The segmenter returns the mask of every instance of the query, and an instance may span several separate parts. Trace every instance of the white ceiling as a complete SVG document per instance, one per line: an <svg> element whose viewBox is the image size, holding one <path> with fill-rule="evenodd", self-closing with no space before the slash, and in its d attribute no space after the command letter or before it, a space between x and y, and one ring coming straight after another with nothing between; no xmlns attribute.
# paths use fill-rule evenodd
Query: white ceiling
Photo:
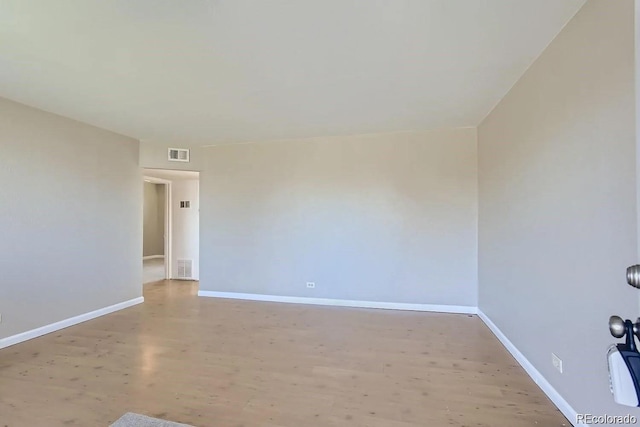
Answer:
<svg viewBox="0 0 640 427"><path fill-rule="evenodd" d="M470 126L478 124L582 5L582 0L141 0L0 0L0 96L141 139L204 145L248 141Z"/></svg>

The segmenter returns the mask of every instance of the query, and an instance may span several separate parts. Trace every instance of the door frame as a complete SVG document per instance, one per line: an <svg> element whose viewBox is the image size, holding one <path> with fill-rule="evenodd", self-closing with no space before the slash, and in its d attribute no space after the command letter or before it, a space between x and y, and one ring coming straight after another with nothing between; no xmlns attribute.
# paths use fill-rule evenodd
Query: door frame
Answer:
<svg viewBox="0 0 640 427"><path fill-rule="evenodd" d="M146 176L143 176L144 181L156 184L165 184L165 194L164 237L164 250L165 280L170 280L172 276L172 221L171 208L172 204L171 200L172 194L172 181L164 179Z"/></svg>

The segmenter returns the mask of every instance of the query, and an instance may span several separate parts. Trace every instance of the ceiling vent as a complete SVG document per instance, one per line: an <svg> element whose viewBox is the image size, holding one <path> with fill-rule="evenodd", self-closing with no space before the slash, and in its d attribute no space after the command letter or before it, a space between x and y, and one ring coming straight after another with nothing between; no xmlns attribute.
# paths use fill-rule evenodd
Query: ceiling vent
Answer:
<svg viewBox="0 0 640 427"><path fill-rule="evenodd" d="M190 154L189 149L185 149L169 148L168 151L168 161L189 162L190 160Z"/></svg>
<svg viewBox="0 0 640 427"><path fill-rule="evenodd" d="M187 259L177 259L177 279L193 279L193 260Z"/></svg>

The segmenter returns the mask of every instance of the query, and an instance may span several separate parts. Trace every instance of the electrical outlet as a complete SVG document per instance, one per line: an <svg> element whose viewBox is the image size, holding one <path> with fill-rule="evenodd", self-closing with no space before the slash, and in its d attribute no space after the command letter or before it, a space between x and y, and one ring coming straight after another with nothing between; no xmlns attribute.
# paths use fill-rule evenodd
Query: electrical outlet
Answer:
<svg viewBox="0 0 640 427"><path fill-rule="evenodd" d="M306 285L307 288L315 288L315 282L307 282Z"/></svg>
<svg viewBox="0 0 640 427"><path fill-rule="evenodd" d="M556 354L552 353L552 363L555 368L561 373L563 373L563 363L562 361Z"/></svg>

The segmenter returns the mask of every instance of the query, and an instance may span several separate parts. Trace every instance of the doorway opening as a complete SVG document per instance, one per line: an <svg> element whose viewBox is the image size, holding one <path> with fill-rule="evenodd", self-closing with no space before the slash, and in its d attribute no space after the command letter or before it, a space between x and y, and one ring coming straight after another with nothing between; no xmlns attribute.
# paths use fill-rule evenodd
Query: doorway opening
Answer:
<svg viewBox="0 0 640 427"><path fill-rule="evenodd" d="M143 169L144 185L143 257L143 283L152 283L167 280L178 280L199 281L199 172L158 169Z"/></svg>

